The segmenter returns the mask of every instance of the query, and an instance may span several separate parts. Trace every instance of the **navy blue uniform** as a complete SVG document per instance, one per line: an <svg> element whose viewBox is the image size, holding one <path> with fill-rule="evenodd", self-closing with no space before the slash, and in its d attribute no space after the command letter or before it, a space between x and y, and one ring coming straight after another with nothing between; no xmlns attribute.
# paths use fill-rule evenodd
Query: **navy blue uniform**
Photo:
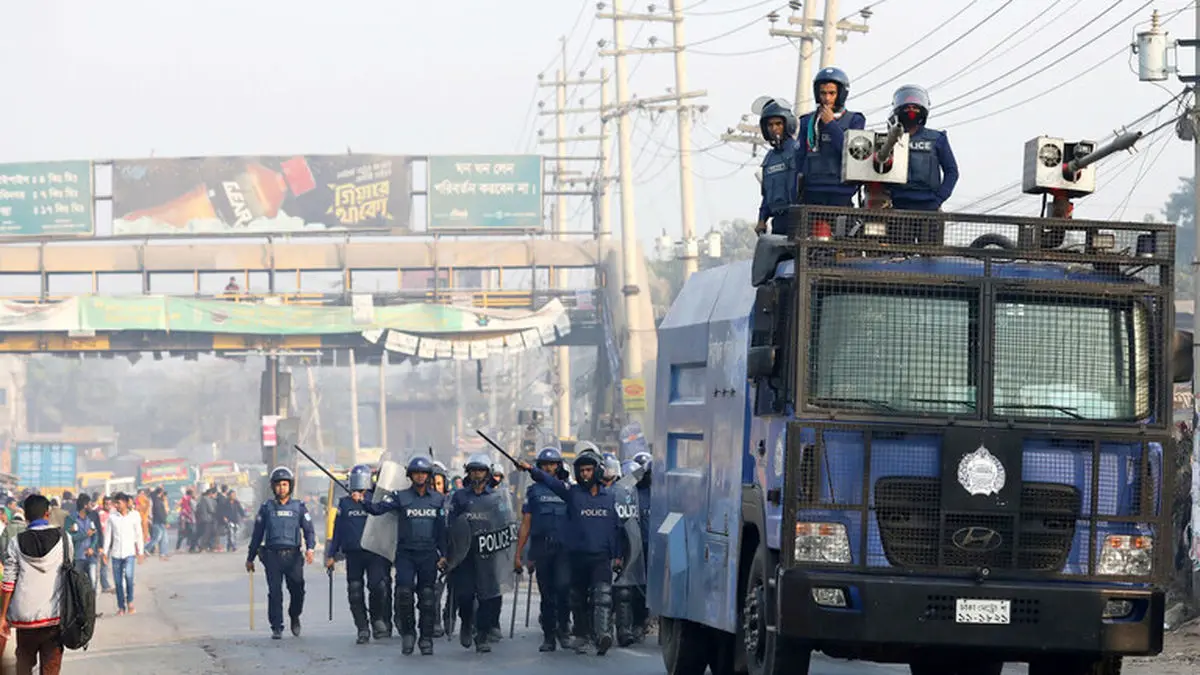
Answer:
<svg viewBox="0 0 1200 675"><path fill-rule="evenodd" d="M891 196L893 207L897 209L935 211L951 196L959 177L958 167L945 132L931 129L922 126L909 136L908 182L904 185L891 186Z"/></svg>
<svg viewBox="0 0 1200 675"><path fill-rule="evenodd" d="M302 614L305 593L305 585L303 574L304 556L301 549L302 544L309 553L315 549L316 539L311 516L302 502L293 500L282 503L274 499L263 503L257 513L248 552L247 562L251 562L261 553L261 560L264 565L268 588L268 618L272 630L278 632L283 630L282 585L286 581L290 600L287 615L296 622Z"/></svg>
<svg viewBox="0 0 1200 675"><path fill-rule="evenodd" d="M346 561L347 588L352 617L360 633L373 626L375 638L382 638L391 631L390 590L390 562L384 557L362 548L361 541L368 517L367 502L359 503L347 496L342 498L338 503L332 538L327 543L326 558L335 558L343 554ZM370 593L369 618L366 598L366 588Z"/></svg>
<svg viewBox="0 0 1200 675"><path fill-rule="evenodd" d="M570 623L570 561L565 544L565 534L568 528L566 502L545 484L535 482L528 487L522 512L530 515L530 528L529 559L534 563L540 598L540 620L545 637L550 641L569 635Z"/></svg>
<svg viewBox="0 0 1200 675"><path fill-rule="evenodd" d="M415 634L414 589L419 597L420 607L420 632L423 639L432 639L436 613L435 588L438 559L443 557L447 547L444 505L445 497L430 488L422 496L414 486L398 492L390 493L377 502L367 505L367 509L373 516L395 511L399 516L397 547L394 564L396 573L395 616L400 635L411 635Z"/></svg>
<svg viewBox="0 0 1200 675"><path fill-rule="evenodd" d="M762 198L757 219L764 223L768 218L772 218L772 233L777 234L787 234L788 225L787 212L789 207L798 203L797 186L801 162L800 147L796 140L790 137L784 139L778 148L773 148L766 153L762 162Z"/></svg>
<svg viewBox="0 0 1200 675"><path fill-rule="evenodd" d="M571 560L571 598L575 616L575 636L585 638L592 638L593 627L608 626L612 607L612 564L614 559L622 557L623 537L619 536L620 522L612 492L600 485L595 495L580 485L571 486L535 467L529 470L533 480L544 485L565 501L567 508L567 530L565 543Z"/></svg>
<svg viewBox="0 0 1200 675"><path fill-rule="evenodd" d="M454 569L451 575L451 585L460 620L463 641L473 629L477 634L476 639L480 638L479 634L499 625L503 597L499 596L492 598L476 599L476 581L475 560L470 555ZM471 488L459 489L452 493L447 515L448 520L453 520L475 500L492 494L493 489L487 485L480 494Z"/></svg>
<svg viewBox="0 0 1200 675"><path fill-rule="evenodd" d="M821 123L819 114L815 112L802 116L799 121L801 163L800 172L803 176L803 191L798 202L805 204L846 207L851 206L851 198L857 189L856 185L843 183L841 175L845 132L850 129L865 129L865 118L861 113L846 111L829 123Z"/></svg>

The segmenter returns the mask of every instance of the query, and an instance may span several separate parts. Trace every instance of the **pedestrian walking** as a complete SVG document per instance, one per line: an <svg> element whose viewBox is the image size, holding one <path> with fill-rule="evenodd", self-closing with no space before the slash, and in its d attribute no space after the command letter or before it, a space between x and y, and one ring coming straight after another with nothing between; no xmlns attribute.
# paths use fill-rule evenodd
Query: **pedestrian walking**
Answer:
<svg viewBox="0 0 1200 675"><path fill-rule="evenodd" d="M142 529L142 518L140 513L132 509L133 499L127 495L119 494L116 498L117 512L109 517L109 528L103 548L105 557L112 565L118 605L117 616L135 613L134 599L135 564L144 560L144 535Z"/></svg>
<svg viewBox="0 0 1200 675"><path fill-rule="evenodd" d="M25 500L23 508L28 528L9 541L3 582L0 586L0 635L8 636L11 627L16 629L16 670L19 675L32 675L35 665L43 675L58 675L63 655L59 625L62 585L60 570L64 559L72 554L70 540L61 528L54 527L47 518L51 503L42 495L33 495Z"/></svg>

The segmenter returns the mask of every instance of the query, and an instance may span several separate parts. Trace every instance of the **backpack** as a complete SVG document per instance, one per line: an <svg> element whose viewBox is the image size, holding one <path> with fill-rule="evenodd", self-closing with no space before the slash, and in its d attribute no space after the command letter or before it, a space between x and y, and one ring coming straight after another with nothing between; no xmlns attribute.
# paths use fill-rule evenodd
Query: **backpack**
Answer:
<svg viewBox="0 0 1200 675"><path fill-rule="evenodd" d="M95 621L95 595L93 586L88 573L77 567L69 557L66 532L62 529L63 545L63 563L60 569L61 590L60 595L60 619L61 643L64 648L74 650L82 649L86 650L93 636Z"/></svg>

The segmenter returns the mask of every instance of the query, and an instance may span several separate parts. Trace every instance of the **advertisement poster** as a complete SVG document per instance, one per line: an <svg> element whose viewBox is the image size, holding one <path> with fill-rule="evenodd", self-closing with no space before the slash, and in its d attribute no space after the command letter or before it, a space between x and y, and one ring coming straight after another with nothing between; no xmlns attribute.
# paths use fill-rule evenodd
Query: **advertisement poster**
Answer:
<svg viewBox="0 0 1200 675"><path fill-rule="evenodd" d="M0 237L15 236L91 235L94 231L93 208L92 164L86 161L0 164Z"/></svg>
<svg viewBox="0 0 1200 675"><path fill-rule="evenodd" d="M513 156L431 156L428 161L427 227L429 231L500 230L528 232L543 230L543 165L541 156L517 155Z"/></svg>
<svg viewBox="0 0 1200 675"><path fill-rule="evenodd" d="M375 155L304 155L288 157L257 156L127 160L113 162L113 235L217 235L235 233L282 233L308 231L408 231L411 208L411 181L407 157Z"/></svg>

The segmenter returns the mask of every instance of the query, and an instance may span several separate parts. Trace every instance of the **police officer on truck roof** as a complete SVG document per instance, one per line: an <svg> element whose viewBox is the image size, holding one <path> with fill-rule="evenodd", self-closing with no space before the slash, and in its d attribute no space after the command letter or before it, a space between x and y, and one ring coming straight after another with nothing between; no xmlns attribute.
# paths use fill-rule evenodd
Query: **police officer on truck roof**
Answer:
<svg viewBox="0 0 1200 675"><path fill-rule="evenodd" d="M366 505L366 510L373 516L395 511L399 514L397 548L395 555L395 622L402 641L402 654L410 655L416 642L422 655L431 655L433 651L433 631L437 612L435 586L438 571L445 568L446 561L444 553L447 549L445 511L445 497L432 489L431 480L434 470L432 461L424 455L416 455L407 463L406 474L412 483L409 488L382 496L378 501ZM420 638L417 642L417 627L414 609L414 588L420 609Z"/></svg>
<svg viewBox="0 0 1200 675"><path fill-rule="evenodd" d="M543 633L543 641L539 648L539 652L553 652L560 645L564 650L570 647L570 562L565 545L567 534L567 503L544 483L532 482L527 489L514 564L514 568L519 575L522 571L521 553L529 541L529 568L535 570L540 598L540 621ZM556 447L545 447L536 455L536 464L539 469L562 480L568 475L562 465L562 455Z"/></svg>
<svg viewBox="0 0 1200 675"><path fill-rule="evenodd" d="M799 146L795 138L797 127L796 119L788 107L775 100L768 100L760 112L760 132L771 147L762 160L762 199L758 213L756 232L760 234L766 232L767 220L771 220L773 234L787 234L789 228L786 216L788 208L797 203L797 184L800 168Z"/></svg>
<svg viewBox="0 0 1200 675"><path fill-rule="evenodd" d="M370 639L372 626L376 640L391 634L389 628L391 613L389 605L390 565L388 559L362 547L362 537L369 514L365 504L368 500L367 494L371 487L371 468L367 465L357 465L351 469L348 478L350 493L338 502L333 534L326 547L325 566L332 570L338 557L344 555L346 563L347 589L350 610L357 632L357 644L366 644ZM368 613L367 590L371 593Z"/></svg>
<svg viewBox="0 0 1200 675"><path fill-rule="evenodd" d="M312 520L303 502L290 499L295 477L291 470L282 466L274 469L270 475L270 482L275 498L263 503L257 514L246 561L247 572L254 573L254 558L261 554L268 586L268 616L273 639L281 639L283 628L282 587L285 579L290 599L288 612L291 632L295 637L301 634L300 617L302 613L305 593L303 565L312 563L316 541Z"/></svg>
<svg viewBox="0 0 1200 675"><path fill-rule="evenodd" d="M906 184L892 186L890 191L893 208L906 210L937 211L952 194L959 177L958 166L945 132L928 128L926 124L930 109L930 99L926 89L916 85L904 85L894 92L892 107L894 120L902 124L909 137L908 179Z"/></svg>
<svg viewBox="0 0 1200 675"><path fill-rule="evenodd" d="M826 67L817 74L813 82L813 94L818 106L816 110L799 118L799 141L802 158L800 169L803 185L799 202L805 204L841 207L849 207L858 186L843 184L842 179L842 161L845 130L865 128L865 118L862 113L849 111L845 108L850 86L849 78L844 71L835 67Z"/></svg>
<svg viewBox="0 0 1200 675"><path fill-rule="evenodd" d="M620 524L612 492L601 484L603 477L603 460L597 453L585 449L574 460L575 485L569 485L559 478L522 461L517 464L521 470L528 471L534 481L543 484L566 502L569 536L567 544L571 561L571 602L575 619L575 651L580 654L588 654L593 643L598 655L605 655L612 644L612 574L621 567L623 538L619 536Z"/></svg>

